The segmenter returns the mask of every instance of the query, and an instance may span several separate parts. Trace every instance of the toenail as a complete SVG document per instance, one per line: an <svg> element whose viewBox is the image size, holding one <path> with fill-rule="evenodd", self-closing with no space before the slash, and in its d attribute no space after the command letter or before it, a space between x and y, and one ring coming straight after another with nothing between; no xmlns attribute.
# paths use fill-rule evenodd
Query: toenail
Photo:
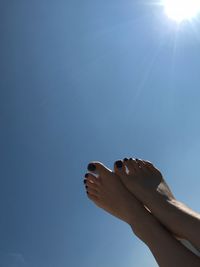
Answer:
<svg viewBox="0 0 200 267"><path fill-rule="evenodd" d="M128 158L124 158L124 161L127 162L128 160Z"/></svg>
<svg viewBox="0 0 200 267"><path fill-rule="evenodd" d="M115 163L117 167L118 168L120 168L118 169L122 168L123 164L121 160L116 161Z"/></svg>
<svg viewBox="0 0 200 267"><path fill-rule="evenodd" d="M138 161L137 157L135 160Z"/></svg>
<svg viewBox="0 0 200 267"><path fill-rule="evenodd" d="M89 176L89 174L87 172L85 175L85 178L88 178Z"/></svg>
<svg viewBox="0 0 200 267"><path fill-rule="evenodd" d="M85 188L88 189L88 186L86 184Z"/></svg>
<svg viewBox="0 0 200 267"><path fill-rule="evenodd" d="M134 159L130 158L128 159L132 161Z"/></svg>
<svg viewBox="0 0 200 267"><path fill-rule="evenodd" d="M89 171L95 171L96 170L96 166L94 164L90 163L87 168Z"/></svg>
<svg viewBox="0 0 200 267"><path fill-rule="evenodd" d="M85 178L83 182L85 183L83 184L86 184L87 180Z"/></svg>

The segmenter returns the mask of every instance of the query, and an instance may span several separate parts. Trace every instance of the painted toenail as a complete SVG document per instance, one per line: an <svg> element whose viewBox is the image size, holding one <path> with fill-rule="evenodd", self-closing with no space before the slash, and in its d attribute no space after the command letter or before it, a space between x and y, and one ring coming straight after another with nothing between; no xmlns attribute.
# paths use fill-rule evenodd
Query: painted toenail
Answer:
<svg viewBox="0 0 200 267"><path fill-rule="evenodd" d="M128 159L131 161L134 159L130 158Z"/></svg>
<svg viewBox="0 0 200 267"><path fill-rule="evenodd" d="M89 176L89 174L87 172L85 175L85 178L88 178Z"/></svg>
<svg viewBox="0 0 200 267"><path fill-rule="evenodd" d="M118 169L119 167L119 169L123 167L123 164L121 160L117 161L115 163L117 167Z"/></svg>
<svg viewBox="0 0 200 267"><path fill-rule="evenodd" d="M124 161L127 162L128 160L128 158L124 158Z"/></svg>
<svg viewBox="0 0 200 267"><path fill-rule="evenodd" d="M88 189L88 186L86 184L85 188Z"/></svg>
<svg viewBox="0 0 200 267"><path fill-rule="evenodd" d="M138 161L137 157L135 160Z"/></svg>
<svg viewBox="0 0 200 267"><path fill-rule="evenodd" d="M87 181L86 179L82 182L84 182L85 185Z"/></svg>
<svg viewBox="0 0 200 267"><path fill-rule="evenodd" d="M95 171L96 170L96 166L94 164L90 163L87 168L89 171Z"/></svg>

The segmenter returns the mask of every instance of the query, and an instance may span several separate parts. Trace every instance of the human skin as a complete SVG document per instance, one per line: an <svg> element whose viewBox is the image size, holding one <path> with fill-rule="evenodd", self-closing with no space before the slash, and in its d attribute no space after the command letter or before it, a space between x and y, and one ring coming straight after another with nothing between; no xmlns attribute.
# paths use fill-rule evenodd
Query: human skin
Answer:
<svg viewBox="0 0 200 267"><path fill-rule="evenodd" d="M88 197L92 201L99 207L105 210L111 214L128 223L137 237L141 239L149 248L154 256L159 266L164 267L175 267L180 266L184 267L188 266L193 267L200 266L200 259L177 241L144 206L136 197L125 188L118 175L117 175L100 163L96 162L89 165L89 171L86 175L85 183Z"/></svg>
<svg viewBox="0 0 200 267"><path fill-rule="evenodd" d="M189 208L184 204L177 200L176 200L161 173L158 169L153 166L153 164L147 161L130 159L126 159L122 161L117 161L114 168L116 173L120 178L123 183L131 193L135 195L153 214L162 224L176 236L186 239L192 243L196 248L200 249L200 215ZM126 173L128 169L129 173Z"/></svg>

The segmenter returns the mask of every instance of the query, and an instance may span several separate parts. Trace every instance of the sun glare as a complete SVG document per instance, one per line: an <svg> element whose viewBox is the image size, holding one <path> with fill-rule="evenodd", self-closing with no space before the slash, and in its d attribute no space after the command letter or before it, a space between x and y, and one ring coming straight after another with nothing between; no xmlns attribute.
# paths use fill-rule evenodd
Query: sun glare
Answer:
<svg viewBox="0 0 200 267"><path fill-rule="evenodd" d="M184 20L189 20L196 16L199 13L200 9L200 0L163 0L164 8L165 6L165 11L169 18L170 18L178 22L180 22Z"/></svg>

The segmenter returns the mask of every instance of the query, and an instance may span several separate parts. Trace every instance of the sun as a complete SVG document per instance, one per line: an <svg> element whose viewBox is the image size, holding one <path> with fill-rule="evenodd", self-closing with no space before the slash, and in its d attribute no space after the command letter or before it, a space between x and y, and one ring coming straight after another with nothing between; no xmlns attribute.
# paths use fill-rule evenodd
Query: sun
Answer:
<svg viewBox="0 0 200 267"><path fill-rule="evenodd" d="M189 20L196 16L199 13L200 9L200 0L163 0L163 4L165 8L165 11L169 18L170 18L178 22L181 22L185 20Z"/></svg>

